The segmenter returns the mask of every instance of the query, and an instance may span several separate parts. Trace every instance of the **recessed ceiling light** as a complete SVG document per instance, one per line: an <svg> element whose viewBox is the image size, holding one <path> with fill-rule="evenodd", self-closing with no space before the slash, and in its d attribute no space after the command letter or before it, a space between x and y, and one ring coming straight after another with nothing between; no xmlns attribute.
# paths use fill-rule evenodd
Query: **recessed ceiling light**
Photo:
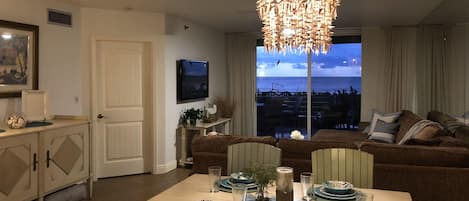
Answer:
<svg viewBox="0 0 469 201"><path fill-rule="evenodd" d="M6 40L8 40L12 38L12 35L10 34L2 34L2 38Z"/></svg>

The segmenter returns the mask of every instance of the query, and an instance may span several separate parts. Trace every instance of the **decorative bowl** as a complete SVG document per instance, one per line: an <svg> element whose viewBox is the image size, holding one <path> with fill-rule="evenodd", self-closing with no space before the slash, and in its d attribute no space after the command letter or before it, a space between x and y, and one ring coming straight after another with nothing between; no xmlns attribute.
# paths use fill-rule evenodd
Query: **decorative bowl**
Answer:
<svg viewBox="0 0 469 201"><path fill-rule="evenodd" d="M329 193L343 195L343 194L347 194L353 189L353 185L351 183L343 181L326 181L323 186L324 186L324 190Z"/></svg>

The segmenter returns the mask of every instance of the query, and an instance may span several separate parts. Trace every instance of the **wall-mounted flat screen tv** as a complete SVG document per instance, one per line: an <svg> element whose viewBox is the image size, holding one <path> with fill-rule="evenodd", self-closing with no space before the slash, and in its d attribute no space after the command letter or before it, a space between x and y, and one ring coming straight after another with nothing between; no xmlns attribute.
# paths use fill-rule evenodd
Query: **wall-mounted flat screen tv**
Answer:
<svg viewBox="0 0 469 201"><path fill-rule="evenodd" d="M209 83L209 71L208 69L209 65L208 61L181 60L177 60L177 97L178 103L190 102L200 100L208 97Z"/></svg>

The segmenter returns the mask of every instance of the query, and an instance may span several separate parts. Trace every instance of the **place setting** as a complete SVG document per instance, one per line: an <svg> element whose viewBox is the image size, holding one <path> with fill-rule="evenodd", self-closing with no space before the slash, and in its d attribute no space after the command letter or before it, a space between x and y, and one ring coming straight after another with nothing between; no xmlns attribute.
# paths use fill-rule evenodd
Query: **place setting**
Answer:
<svg viewBox="0 0 469 201"><path fill-rule="evenodd" d="M249 176L242 172L238 172L236 173L232 173L229 178L221 179L218 184L219 190L225 192L231 193L234 187L235 188L244 187L247 189L247 193L252 193L257 191L257 186L254 181Z"/></svg>

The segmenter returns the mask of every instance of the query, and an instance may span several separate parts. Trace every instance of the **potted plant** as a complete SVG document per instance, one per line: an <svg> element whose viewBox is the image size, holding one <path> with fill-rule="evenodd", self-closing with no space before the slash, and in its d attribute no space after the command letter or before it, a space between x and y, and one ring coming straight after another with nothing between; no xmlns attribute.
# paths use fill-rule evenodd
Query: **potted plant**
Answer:
<svg viewBox="0 0 469 201"><path fill-rule="evenodd" d="M268 185L271 185L276 179L277 174L276 173L276 169L275 167L264 164L254 164L254 165L250 167L243 170L243 174L244 173L249 176L253 179L257 186L256 201L268 201L271 199L265 196L265 195Z"/></svg>
<svg viewBox="0 0 469 201"><path fill-rule="evenodd" d="M203 115L203 110L199 109L191 108L192 109L187 109L187 110L183 112L182 116L180 118L182 122L183 126L185 121L186 123L188 119L191 126L195 126L197 120L202 119Z"/></svg>

